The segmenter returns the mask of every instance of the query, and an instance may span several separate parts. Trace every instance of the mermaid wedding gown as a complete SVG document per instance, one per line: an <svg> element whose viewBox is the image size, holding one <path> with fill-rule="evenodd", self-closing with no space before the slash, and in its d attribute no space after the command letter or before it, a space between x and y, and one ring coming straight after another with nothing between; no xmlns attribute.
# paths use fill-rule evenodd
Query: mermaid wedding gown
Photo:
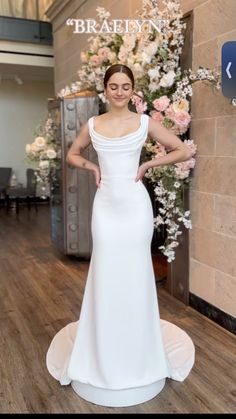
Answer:
<svg viewBox="0 0 236 419"><path fill-rule="evenodd" d="M88 122L91 139L98 156L101 173L101 186L97 189L94 200L91 227L93 247L81 311L79 321L70 323L55 335L47 352L46 362L49 373L63 385L71 384L76 393L85 399L98 405L113 406L128 406L142 403L156 396L164 387L166 378L182 381L187 377L194 363L195 350L192 340L183 330L173 324L159 318L159 310L150 248L153 232L153 210L147 190L141 181L135 182L138 169L141 150L147 137L148 125L148 115L141 115L139 128L134 132L121 137L107 138L94 131L93 116Z"/></svg>

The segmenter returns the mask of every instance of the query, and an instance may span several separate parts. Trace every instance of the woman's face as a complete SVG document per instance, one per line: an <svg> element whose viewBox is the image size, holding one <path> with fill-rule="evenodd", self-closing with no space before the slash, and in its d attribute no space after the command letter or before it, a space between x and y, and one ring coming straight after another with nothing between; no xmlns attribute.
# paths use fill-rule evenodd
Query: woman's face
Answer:
<svg viewBox="0 0 236 419"><path fill-rule="evenodd" d="M106 96L109 101L111 105L118 107L122 107L127 105L131 97L133 92L132 83L130 79L126 74L117 72L113 74L108 81L106 89Z"/></svg>

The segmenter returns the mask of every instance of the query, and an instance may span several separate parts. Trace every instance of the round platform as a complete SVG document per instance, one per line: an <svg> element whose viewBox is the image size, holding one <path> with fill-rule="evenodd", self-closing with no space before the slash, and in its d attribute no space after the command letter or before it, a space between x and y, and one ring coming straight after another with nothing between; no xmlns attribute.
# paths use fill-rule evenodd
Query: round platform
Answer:
<svg viewBox="0 0 236 419"><path fill-rule="evenodd" d="M73 389L79 396L88 401L98 405L110 407L126 407L143 403L153 398L161 392L165 385L165 379L161 379L149 385L140 387L117 390L110 390L96 387L76 381L72 381L71 385Z"/></svg>

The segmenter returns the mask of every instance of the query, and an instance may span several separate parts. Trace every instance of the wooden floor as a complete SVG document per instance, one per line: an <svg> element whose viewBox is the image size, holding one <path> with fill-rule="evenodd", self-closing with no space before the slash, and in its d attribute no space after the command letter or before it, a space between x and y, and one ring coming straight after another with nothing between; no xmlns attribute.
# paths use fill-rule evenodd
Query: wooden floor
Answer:
<svg viewBox="0 0 236 419"><path fill-rule="evenodd" d="M0 212L0 390L0 413L153 413L236 413L236 337L191 308L184 305L167 294L163 287L157 286L161 317L174 323L185 330L193 339L196 349L196 359L194 367L187 379L182 383L168 379L162 392L155 398L141 405L125 408L108 408L95 405L80 398L70 386L62 386L50 376L46 368L45 359L46 353L52 338L65 324L78 320L88 268L88 262L60 255L51 244L50 235L49 209L47 205L41 205L37 214L33 208L30 212L25 208L21 209L18 218L13 210L7 215L1 207Z"/></svg>

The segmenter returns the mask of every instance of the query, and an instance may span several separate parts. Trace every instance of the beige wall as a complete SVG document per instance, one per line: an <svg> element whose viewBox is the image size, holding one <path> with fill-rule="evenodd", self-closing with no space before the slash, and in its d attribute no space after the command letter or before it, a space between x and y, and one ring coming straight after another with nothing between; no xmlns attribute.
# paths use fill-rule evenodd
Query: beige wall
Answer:
<svg viewBox="0 0 236 419"><path fill-rule="evenodd" d="M47 116L47 97L53 97L53 82L27 81L23 85L19 85L15 82L11 80L2 80L0 87L0 167L11 167L15 173L19 182L25 184L26 180L26 169L29 165L25 160L25 144L33 142L35 128L41 120Z"/></svg>
<svg viewBox="0 0 236 419"><path fill-rule="evenodd" d="M190 234L190 291L205 300L229 314L236 316L236 195L236 109L229 105L229 101L220 92L216 93L203 84L194 85L194 94L192 100L192 108L193 120L191 126L191 136L196 142L198 146L197 164L195 169L191 193L191 206L193 225L193 229ZM194 17L193 46L193 68L200 66L220 68L221 56L221 48L224 42L231 40L236 40L236 0L182 0L182 10L187 11L193 9Z"/></svg>
<svg viewBox="0 0 236 419"><path fill-rule="evenodd" d="M198 145L197 165L194 173L193 186L191 193L191 206L193 225L193 229L190 233L190 291L215 306L232 315L236 316L236 265L235 261L236 247L236 120L236 109L230 106L227 99L223 97L221 93L216 93L202 83L194 87L194 95L192 101L192 108L193 118L191 132L191 136ZM67 17L84 18L97 16L95 10L98 4L108 9L112 14L112 18L125 17L134 17L135 10L140 8L141 0L90 0L86 2L79 0L66 0L62 2L56 1L49 11L49 16L52 20L54 32L55 70L55 91L58 92L68 84L77 79L77 72L80 67L80 51L86 48L86 35L73 35L71 28L65 25ZM203 66L216 67L220 65L221 46L225 41L236 39L236 0L182 0L181 6L184 13L192 9L194 14L193 53L193 67Z"/></svg>

